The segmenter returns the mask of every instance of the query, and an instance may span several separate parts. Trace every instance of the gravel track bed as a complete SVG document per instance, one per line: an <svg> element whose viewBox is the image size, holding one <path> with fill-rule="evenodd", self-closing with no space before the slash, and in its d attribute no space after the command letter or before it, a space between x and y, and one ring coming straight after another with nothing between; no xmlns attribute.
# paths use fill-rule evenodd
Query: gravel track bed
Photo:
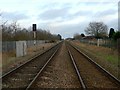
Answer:
<svg viewBox="0 0 120 90"><path fill-rule="evenodd" d="M10 74L7 76L3 78L2 79L2 88L26 88L27 86L30 82L35 76L45 63L52 54L56 49L58 46L57 46L53 48L52 49L45 53L40 56L39 56L33 60L22 67L16 70L14 73Z"/></svg>
<svg viewBox="0 0 120 90"><path fill-rule="evenodd" d="M94 66L96 65L91 64L87 59L73 48L74 47L69 46L69 48L76 62L82 76L83 80L85 83L88 89L89 88L108 88L106 89L110 88L109 89L113 88L117 88L119 86L117 85L104 74L105 73L99 72L101 71Z"/></svg>
<svg viewBox="0 0 120 90"><path fill-rule="evenodd" d="M38 77L36 81L32 86L32 88L80 88L81 86L79 82L76 74L71 60L66 47L64 42L62 46L50 62L46 67L39 77Z"/></svg>

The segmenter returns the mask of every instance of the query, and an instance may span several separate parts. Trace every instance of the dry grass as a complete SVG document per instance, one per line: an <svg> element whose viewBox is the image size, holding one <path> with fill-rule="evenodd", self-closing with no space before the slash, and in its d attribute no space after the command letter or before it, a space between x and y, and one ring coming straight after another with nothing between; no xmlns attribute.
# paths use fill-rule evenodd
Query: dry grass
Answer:
<svg viewBox="0 0 120 90"><path fill-rule="evenodd" d="M8 52L3 52L2 55L2 64L3 66L7 64L12 63L12 60L9 58L14 58L15 56L15 51L12 51Z"/></svg>

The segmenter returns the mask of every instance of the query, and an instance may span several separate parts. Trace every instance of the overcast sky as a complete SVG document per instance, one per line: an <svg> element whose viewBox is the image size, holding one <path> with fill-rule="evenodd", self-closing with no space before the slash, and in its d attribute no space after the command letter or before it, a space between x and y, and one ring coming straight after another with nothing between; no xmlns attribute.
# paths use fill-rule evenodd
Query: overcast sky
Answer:
<svg viewBox="0 0 120 90"><path fill-rule="evenodd" d="M107 0L65 0L0 0L0 12L2 12L2 20L8 20L8 24L9 23L13 21L18 21L21 27L26 27L26 28L30 27L33 23L36 23L39 28L49 30L51 33L56 34L60 34L64 37L63 38L71 37L76 33L85 33L84 30L87 26L88 26L89 22L96 21L101 21L105 23L108 27L109 28L113 27L116 31L118 28L118 1L120 0L111 0L113 1Z"/></svg>

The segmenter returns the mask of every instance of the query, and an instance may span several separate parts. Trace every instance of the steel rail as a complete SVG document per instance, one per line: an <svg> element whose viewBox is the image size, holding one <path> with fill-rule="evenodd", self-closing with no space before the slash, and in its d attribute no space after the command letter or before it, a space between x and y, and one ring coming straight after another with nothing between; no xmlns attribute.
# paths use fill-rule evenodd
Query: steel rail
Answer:
<svg viewBox="0 0 120 90"><path fill-rule="evenodd" d="M24 66L28 63L32 61L36 58L40 56L49 51L61 43L62 42L58 43L49 49L45 51L43 51L43 53L38 54L31 58L27 61L13 69L9 71L0 77L0 79L1 79L12 73L18 69Z"/></svg>
<svg viewBox="0 0 120 90"><path fill-rule="evenodd" d="M59 48L58 47L56 51L55 49L55 51L48 60L40 70L34 78L29 84L26 88L25 90L29 90L33 84L37 79L41 73L45 68L55 55L57 52Z"/></svg>
<svg viewBox="0 0 120 90"><path fill-rule="evenodd" d="M83 89L86 90L86 86L83 80L79 70L75 61L72 54L71 53L69 49L70 48L66 48L68 49L68 52L72 61L72 63L77 74L79 81L82 86Z"/></svg>
<svg viewBox="0 0 120 90"><path fill-rule="evenodd" d="M108 78L112 78L114 81L118 82L117 83L115 83L120 85L120 80L118 79L108 71L105 69L103 67L93 60L87 55L81 51L75 46L73 46L73 45L69 43L69 45L70 45L80 53L92 63L95 65L97 65L95 66L104 72L110 77Z"/></svg>

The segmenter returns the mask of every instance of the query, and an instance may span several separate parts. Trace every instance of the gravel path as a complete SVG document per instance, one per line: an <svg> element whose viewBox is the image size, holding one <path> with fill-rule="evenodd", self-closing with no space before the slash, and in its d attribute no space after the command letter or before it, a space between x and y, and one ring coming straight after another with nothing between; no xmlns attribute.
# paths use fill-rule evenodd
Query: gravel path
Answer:
<svg viewBox="0 0 120 90"><path fill-rule="evenodd" d="M53 59L46 68L41 75L37 80L33 86L31 87L36 88L80 88L80 84L77 77L71 61L69 55L67 51L67 49L65 45L65 44L64 42L61 48L54 58Z"/></svg>

